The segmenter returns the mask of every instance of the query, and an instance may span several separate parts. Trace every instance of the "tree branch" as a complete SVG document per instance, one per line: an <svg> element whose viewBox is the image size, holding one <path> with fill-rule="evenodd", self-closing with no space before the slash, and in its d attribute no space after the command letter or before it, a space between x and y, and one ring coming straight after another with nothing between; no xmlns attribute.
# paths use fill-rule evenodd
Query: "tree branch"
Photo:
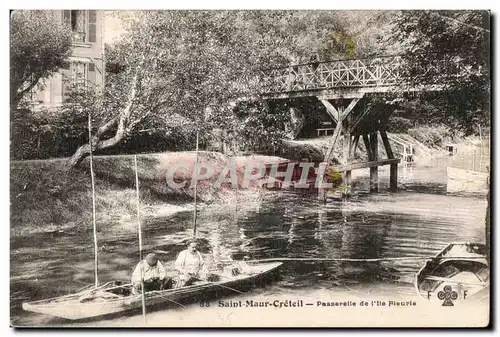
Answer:
<svg viewBox="0 0 500 337"><path fill-rule="evenodd" d="M19 88L17 91L14 99L17 101L21 100L25 93L28 92L35 87L38 83L41 77L39 76L38 76L28 85L29 86L24 89Z"/></svg>
<svg viewBox="0 0 500 337"><path fill-rule="evenodd" d="M114 126L116 125L119 119L119 115L117 115L105 124L98 128L97 132L95 136L95 137L100 138L108 131Z"/></svg>
<svg viewBox="0 0 500 337"><path fill-rule="evenodd" d="M134 77L132 81L132 87L131 91L127 105L118 117L118 128L115 134L112 138L101 141L97 144L97 149L102 149L113 146L120 142L126 135L126 131L127 123L129 120L133 105L136 98L137 92L137 88L139 72L140 71L136 70ZM106 124L111 124L112 120Z"/></svg>

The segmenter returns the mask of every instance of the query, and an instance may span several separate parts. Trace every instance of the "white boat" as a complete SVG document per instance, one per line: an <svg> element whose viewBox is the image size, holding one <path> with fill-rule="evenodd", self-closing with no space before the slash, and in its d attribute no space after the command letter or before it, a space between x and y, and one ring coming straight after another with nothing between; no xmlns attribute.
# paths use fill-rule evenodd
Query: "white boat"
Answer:
<svg viewBox="0 0 500 337"><path fill-rule="evenodd" d="M447 246L432 259L428 260L416 275L415 282L415 286L418 294L425 299L432 299L436 298L441 299L445 293L449 293L453 300L460 299L468 299L489 294L490 271L486 245L479 243L452 243Z"/></svg>
<svg viewBox="0 0 500 337"><path fill-rule="evenodd" d="M46 314L71 320L80 320L99 317L141 309L142 295L133 293L131 284L115 281L103 284L97 288L88 289L74 294L48 299L31 302L25 302L22 306L24 310L42 314ZM246 263L238 263L239 274L235 275L222 272L213 274L220 280L214 282L204 281L199 281L192 285L179 288L159 291L145 292L145 301L146 307L172 304L179 307L180 302L191 302L197 299L206 300L223 294L243 291L261 281L267 280L273 276L280 266L282 262L260 263L244 262Z"/></svg>

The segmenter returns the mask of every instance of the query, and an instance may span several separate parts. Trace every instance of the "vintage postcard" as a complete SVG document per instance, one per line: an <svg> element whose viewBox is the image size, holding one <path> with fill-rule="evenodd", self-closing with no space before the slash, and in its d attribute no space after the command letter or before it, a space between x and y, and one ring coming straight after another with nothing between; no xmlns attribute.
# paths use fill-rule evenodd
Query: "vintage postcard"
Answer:
<svg viewBox="0 0 500 337"><path fill-rule="evenodd" d="M490 92L490 12L485 10L230 10L84 10L11 10L10 19L10 321L12 327L436 327L487 327L490 323Z"/></svg>

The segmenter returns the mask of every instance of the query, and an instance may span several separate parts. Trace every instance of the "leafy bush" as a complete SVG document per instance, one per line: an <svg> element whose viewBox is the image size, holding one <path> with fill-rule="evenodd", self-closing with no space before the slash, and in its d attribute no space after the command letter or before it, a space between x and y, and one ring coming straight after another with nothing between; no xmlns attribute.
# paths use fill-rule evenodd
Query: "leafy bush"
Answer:
<svg viewBox="0 0 500 337"><path fill-rule="evenodd" d="M408 130L408 134L414 138L430 147L441 147L448 141L454 138L454 133L451 129L446 126L442 125L435 126L425 126L409 129Z"/></svg>
<svg viewBox="0 0 500 337"><path fill-rule="evenodd" d="M395 133L404 133L408 132L409 129L414 127L414 122L411 120L403 117L395 116L390 116L389 121L388 130Z"/></svg>

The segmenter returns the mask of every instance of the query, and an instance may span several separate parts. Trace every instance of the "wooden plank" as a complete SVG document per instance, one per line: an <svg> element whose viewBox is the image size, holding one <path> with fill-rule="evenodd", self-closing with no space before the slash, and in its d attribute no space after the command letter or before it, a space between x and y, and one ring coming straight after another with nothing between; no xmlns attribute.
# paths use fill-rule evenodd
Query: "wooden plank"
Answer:
<svg viewBox="0 0 500 337"><path fill-rule="evenodd" d="M353 136L353 141L352 146L350 150L351 154L350 153L350 157L354 157L357 149L360 137L360 135L357 135Z"/></svg>
<svg viewBox="0 0 500 337"><path fill-rule="evenodd" d="M371 105L369 105L363 112L354 122L350 129L351 132L355 132L356 127L359 125L362 120L366 118L371 111L373 106Z"/></svg>
<svg viewBox="0 0 500 337"><path fill-rule="evenodd" d="M279 90L273 90L273 92L264 92L260 94L260 98L267 100L285 99L305 97L317 97L321 99L348 99L362 96L364 94L369 94L386 93L392 95L396 92L410 92L408 93L426 91L441 91L445 89L446 85L422 85L409 87L397 85L387 85L383 86L350 87L338 87L326 89L311 89L296 91L286 92Z"/></svg>
<svg viewBox="0 0 500 337"><path fill-rule="evenodd" d="M398 165L397 163L395 164L391 164L390 167L390 191L392 192L396 192L397 190L397 183L398 169Z"/></svg>
<svg viewBox="0 0 500 337"><path fill-rule="evenodd" d="M392 150L390 144L387 134L385 130L381 130L380 132L383 143L387 154L390 159L394 158L394 155Z"/></svg>
<svg viewBox="0 0 500 337"><path fill-rule="evenodd" d="M390 191L392 192L396 192L397 190L398 165L396 162L395 164L391 164L390 169ZM389 159L393 159L394 155L392 150L390 144L387 134L385 130L381 130L380 132L382 140L384 144L385 149Z"/></svg>
<svg viewBox="0 0 500 337"><path fill-rule="evenodd" d="M324 132L325 137L328 133L328 131L333 131L336 129L334 128L323 128L321 129L316 129L317 131L317 136L319 137L321 132Z"/></svg>
<svg viewBox="0 0 500 337"><path fill-rule="evenodd" d="M378 160L378 135L376 131L371 133L370 134L370 142L373 159L374 160Z"/></svg>
<svg viewBox="0 0 500 337"><path fill-rule="evenodd" d="M327 165L330 163L332 154L335 146L339 137L341 133L342 127L342 120L339 120L335 129L334 133L332 137L332 142L330 145L329 149L328 149L324 159L325 160L323 161L327 163Z"/></svg>
<svg viewBox="0 0 500 337"><path fill-rule="evenodd" d="M346 134L344 129L343 140L343 155L342 160L343 164L347 164L349 162L351 141L350 138L350 136L347 132Z"/></svg>
<svg viewBox="0 0 500 337"><path fill-rule="evenodd" d="M354 98L350 103L343 113L342 112L343 119L350 114L350 112L354 109L355 105L359 102L361 98Z"/></svg>
<svg viewBox="0 0 500 337"><path fill-rule="evenodd" d="M349 133L348 134L344 128L343 143L343 154L342 163L347 166L350 161L350 149L352 145L351 142L351 137ZM342 180L344 184L345 188L342 195L346 196L350 195L351 174L351 170L346 170L342 172Z"/></svg>
<svg viewBox="0 0 500 337"><path fill-rule="evenodd" d="M370 191L373 192L378 192L378 165L370 167ZM378 136L377 132L372 132L370 135L370 142L373 159L374 161L378 161Z"/></svg>
<svg viewBox="0 0 500 337"><path fill-rule="evenodd" d="M356 88L353 93L353 90L346 90L344 93L340 94L338 92L331 89L325 89L319 92L321 94L317 95L318 99L346 99L361 98L363 97L365 93L363 92L357 92L360 90L355 90L360 88Z"/></svg>
<svg viewBox="0 0 500 337"><path fill-rule="evenodd" d="M350 163L346 165L340 165L333 166L334 169L339 172L350 171L358 169L371 168L381 166L396 164L400 163L400 159L399 158L395 158L393 159L384 159L376 161L363 162L359 163Z"/></svg>
<svg viewBox="0 0 500 337"><path fill-rule="evenodd" d="M328 114L333 120L333 121L337 123L339 119L340 114L339 112L328 100L324 99L320 99L320 100L325 107Z"/></svg>
<svg viewBox="0 0 500 337"><path fill-rule="evenodd" d="M374 160L372 153L371 148L370 142L367 134L365 133L362 135L365 146L365 147L368 157L369 160L372 161Z"/></svg>

